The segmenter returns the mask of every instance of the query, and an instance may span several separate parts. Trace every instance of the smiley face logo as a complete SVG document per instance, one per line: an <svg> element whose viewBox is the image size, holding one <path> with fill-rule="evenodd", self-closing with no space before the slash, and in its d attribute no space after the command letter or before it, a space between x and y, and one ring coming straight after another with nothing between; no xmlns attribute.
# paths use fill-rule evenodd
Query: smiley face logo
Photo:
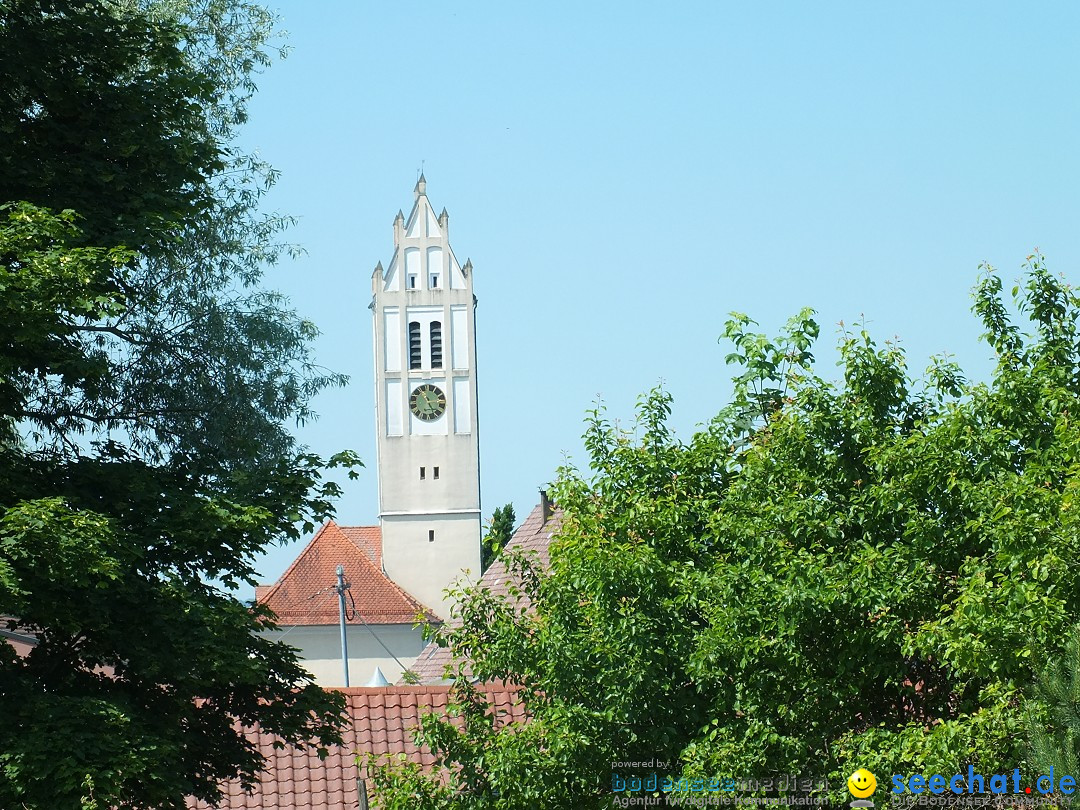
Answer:
<svg viewBox="0 0 1080 810"><path fill-rule="evenodd" d="M850 792L853 796L859 799L864 799L870 796L875 792L877 785L875 776L870 772L864 768L860 768L850 775L847 781L847 785Z"/></svg>

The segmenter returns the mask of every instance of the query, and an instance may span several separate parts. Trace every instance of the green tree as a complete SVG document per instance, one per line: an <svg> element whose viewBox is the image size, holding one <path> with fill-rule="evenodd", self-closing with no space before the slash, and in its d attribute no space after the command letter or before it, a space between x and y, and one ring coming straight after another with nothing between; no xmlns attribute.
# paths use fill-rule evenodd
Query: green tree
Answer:
<svg viewBox="0 0 1080 810"><path fill-rule="evenodd" d="M881 773L1011 770L1023 756L1022 688L1080 617L1080 538L1074 516L1080 437L1073 415L1080 412L1080 298L1035 260L1013 295L1033 334L1027 336L1012 320L997 276L989 272L976 287L974 307L999 362L988 383L968 383L953 363L938 359L920 380L911 379L900 347L876 344L865 331L841 330L841 378L833 383L814 373L812 347L819 330L808 310L793 318L776 341L756 333L745 316L734 317L724 334L735 346L727 361L741 366L732 403L688 442L676 441L667 426L671 402L659 389L641 400L634 429L612 427L600 409L591 414L585 438L591 468L562 470L554 494L566 514L544 573L526 556L503 553L521 584L507 599L478 589L460 592L462 624L445 638L461 662L457 682L461 721L426 718L421 736L438 756L435 774L390 765L375 772L380 798L386 808L610 808L621 777L643 774L611 763L660 760L672 776L770 778L786 773L826 780L840 801L845 777L859 766ZM531 721L520 727L493 718L469 677L516 682Z"/></svg>
<svg viewBox="0 0 1080 810"><path fill-rule="evenodd" d="M481 549L481 570L485 571L499 554L503 548L513 535L516 519L513 504L507 504L494 510L487 533L483 539Z"/></svg>
<svg viewBox="0 0 1080 810"><path fill-rule="evenodd" d="M327 463L295 444L288 425L311 416L308 402L320 388L342 381L313 364L309 346L315 329L259 284L263 267L280 256L282 219L258 214L259 199L274 177L268 168L232 146L259 68L267 64L277 21L264 9L230 0L90 3L61 0L0 1L0 375L0 610L8 628L35 634L38 646L23 660L0 644L0 807L182 807L187 794L213 801L224 778L253 784L263 759L241 731L256 725L292 743L335 742L342 701L312 685L289 648L253 633L272 625L272 617L235 599L230 589L254 581L253 556L270 543L296 537L330 514L339 488L323 478ZM344 453L329 464L356 463Z"/></svg>
<svg viewBox="0 0 1080 810"><path fill-rule="evenodd" d="M1029 762L1035 772L1041 774L1073 775L1080 772L1080 626L1073 628L1063 654L1047 666L1040 675L1028 699L1026 721L1030 747ZM1057 799L1067 804L1072 801L1072 797L1059 795Z"/></svg>
<svg viewBox="0 0 1080 810"><path fill-rule="evenodd" d="M211 131L211 122L205 108L215 96L215 80L187 58L181 44L186 28L176 19L153 20L135 8L124 10L114 2L93 3L76 0L6 0L0 7L0 121L5 146L0 157L0 201L26 200L55 210L74 209L82 215L83 237L90 244L149 250L172 236L169 229L213 208L212 176L224 168L222 149Z"/></svg>

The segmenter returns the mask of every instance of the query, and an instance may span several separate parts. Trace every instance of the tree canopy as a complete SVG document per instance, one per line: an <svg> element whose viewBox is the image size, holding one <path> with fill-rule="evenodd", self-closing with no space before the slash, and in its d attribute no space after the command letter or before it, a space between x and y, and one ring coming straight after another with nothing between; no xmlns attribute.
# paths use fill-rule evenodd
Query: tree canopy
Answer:
<svg viewBox="0 0 1080 810"><path fill-rule="evenodd" d="M177 19L154 19L134 8L125 11L116 3L93 3L74 0L6 0L0 11L0 88L0 129L6 145L0 157L0 201L26 200L55 210L72 209L81 214L83 238L92 245L123 245L144 251L171 237L170 227L193 219L213 206L212 176L224 168L222 149L210 131L211 123L206 108L216 93L214 78L192 63L181 46L186 27Z"/></svg>
<svg viewBox="0 0 1080 810"><path fill-rule="evenodd" d="M7 628L35 636L38 643L25 659L0 643L0 806L36 808L182 808L186 794L213 801L224 778L252 783L263 760L242 730L255 726L299 745L335 742L342 700L315 687L289 649L253 632L273 625L270 615L239 602L230 589L254 581L253 556L268 544L296 537L330 514L338 487L323 478L328 465L356 463L349 453L325 462L294 442L290 424L312 417L309 400L320 389L343 380L315 365L309 345L316 329L260 284L263 268L283 253L280 234L288 219L260 214L261 196L274 180L272 169L234 146L258 70L270 62L277 22L267 10L233 0L0 0L0 451L0 619Z"/></svg>
<svg viewBox="0 0 1080 810"><path fill-rule="evenodd" d="M739 368L732 402L687 442L670 431L671 398L659 388L641 399L633 429L614 427L600 407L590 415L585 438L590 467L562 469L553 493L565 514L545 572L525 555L502 552L520 585L508 599L476 588L461 590L460 623L443 638L454 652L460 720L427 717L420 736L438 756L434 774L392 762L374 771L383 808L610 808L624 778L649 772L614 763L661 762L660 777L763 779L787 774L829 782L833 801L845 801L844 779L859 766L880 773L1009 772L1025 759L1023 692L1080 618L1080 546L1075 513L1080 453L1080 334L1080 298L1033 257L1010 308L998 275L988 270L974 292L974 308L998 362L989 381L970 381L946 358L915 379L900 345L878 343L863 329L840 331L840 379L820 377L812 353L819 329L809 310L794 317L776 340L755 332L748 317L734 316L724 334L734 347L726 360ZM516 682L530 719L522 725L497 722L469 678Z"/></svg>
<svg viewBox="0 0 1080 810"><path fill-rule="evenodd" d="M506 504L495 509L490 520L487 532L483 539L481 547L481 570L485 571L499 554L503 548L512 537L516 518L513 504Z"/></svg>

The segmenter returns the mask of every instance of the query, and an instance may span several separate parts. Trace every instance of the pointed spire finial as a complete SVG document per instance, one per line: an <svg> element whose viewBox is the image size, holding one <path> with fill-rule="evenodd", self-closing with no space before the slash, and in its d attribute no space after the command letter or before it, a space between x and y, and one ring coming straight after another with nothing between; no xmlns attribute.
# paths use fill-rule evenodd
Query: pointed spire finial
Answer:
<svg viewBox="0 0 1080 810"><path fill-rule="evenodd" d="M383 687L391 685L382 672L380 667L377 665L369 682L367 683L366 687Z"/></svg>
<svg viewBox="0 0 1080 810"><path fill-rule="evenodd" d="M414 193L417 198L422 195L426 196L426 181L422 167L414 190Z"/></svg>

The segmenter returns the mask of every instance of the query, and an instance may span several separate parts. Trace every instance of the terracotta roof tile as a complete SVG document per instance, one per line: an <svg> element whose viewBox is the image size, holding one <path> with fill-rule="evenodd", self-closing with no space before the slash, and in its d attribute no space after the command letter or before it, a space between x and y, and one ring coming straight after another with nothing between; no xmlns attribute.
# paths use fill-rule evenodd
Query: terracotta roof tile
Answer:
<svg viewBox="0 0 1080 810"><path fill-rule="evenodd" d="M554 509L545 522L543 505L537 505L517 529L506 546L507 549L522 549L536 553L540 566L545 567L549 564L549 548L552 537L557 533L562 521L562 510ZM444 669L452 660L449 651L432 641L421 652L410 670L419 678L421 683L435 683L443 681ZM477 587L488 588L494 593L508 595L512 579L501 558L496 558L478 582ZM519 604L527 604L526 597L520 597Z"/></svg>
<svg viewBox="0 0 1080 810"><path fill-rule="evenodd" d="M413 624L418 613L423 612L431 620L436 620L433 614L388 578L381 568L381 530L376 526L340 527L330 520L318 532L275 584L257 589L258 601L274 610L280 626L337 624L339 609L335 586L337 565L343 565L356 611L364 621L374 624Z"/></svg>
<svg viewBox="0 0 1080 810"><path fill-rule="evenodd" d="M361 771L355 760L357 756L378 756L403 753L412 761L431 766L434 760L430 751L414 745L412 731L419 723L420 716L428 711L446 711L450 687L443 685L426 686L356 687L338 690L346 696L350 725L343 733L346 745L331 749L325 760L320 760L314 751L301 751L294 748L274 749L272 736L254 730L250 736L267 759L267 769L254 794L244 794L237 783L226 784L223 798L218 807L224 810L255 808L267 810L353 810L358 806ZM523 722L525 715L515 688L490 683L483 688L502 722ZM210 805L189 798L188 810L206 810Z"/></svg>
<svg viewBox="0 0 1080 810"><path fill-rule="evenodd" d="M341 532L358 547L365 551L375 566L381 568L382 564L381 529L377 526L339 526Z"/></svg>

